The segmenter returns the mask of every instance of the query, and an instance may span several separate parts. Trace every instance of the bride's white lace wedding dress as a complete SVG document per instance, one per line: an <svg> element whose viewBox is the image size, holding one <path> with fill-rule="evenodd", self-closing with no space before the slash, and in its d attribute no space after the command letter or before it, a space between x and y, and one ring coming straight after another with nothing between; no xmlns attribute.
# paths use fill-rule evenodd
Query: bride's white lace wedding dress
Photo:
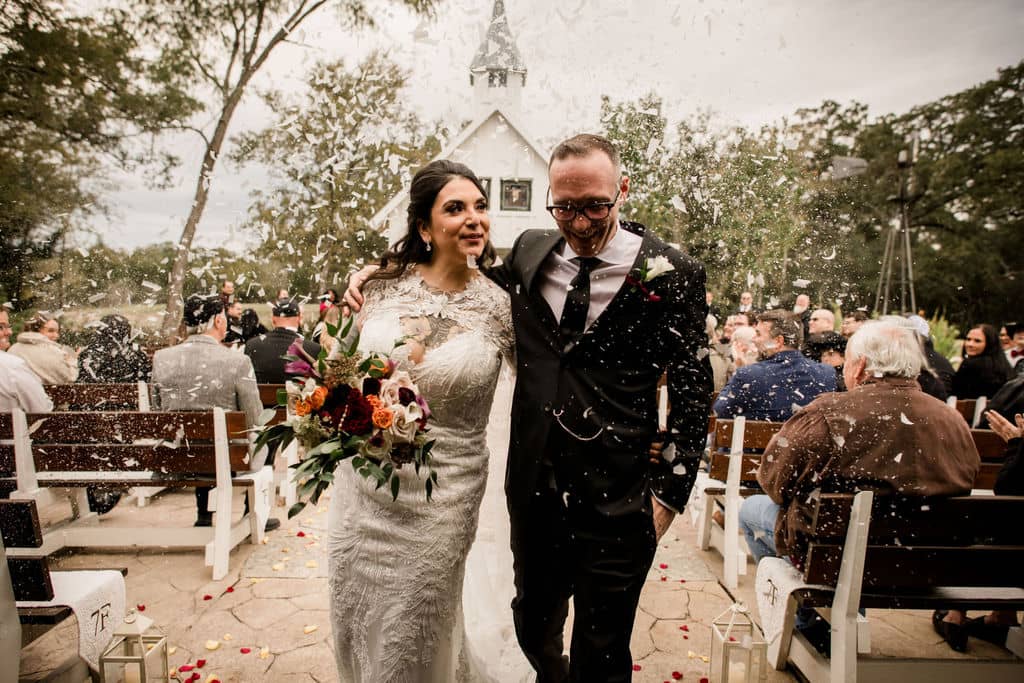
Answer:
<svg viewBox="0 0 1024 683"><path fill-rule="evenodd" d="M432 409L431 438L437 439L432 452L439 481L432 500L427 502L422 483L409 465L401 470L401 493L395 502L386 487L376 490L344 463L339 467L331 500L329 543L331 608L335 650L340 680L369 683L438 683L521 680L529 667L515 649L508 602L492 604L496 590L511 596L512 571L500 478L490 492L483 545L490 545L489 557L479 561L480 547L474 554L473 576L469 580L471 637L468 643L461 600L467 557L477 531L480 508L488 478L487 422L503 357L510 357L513 341L508 295L481 274L472 279L464 292L449 294L430 289L412 269L397 280L376 280L366 287L359 347L364 351L386 351L408 370ZM495 557L507 557L507 566L488 566ZM391 351L398 338L413 340Z"/></svg>

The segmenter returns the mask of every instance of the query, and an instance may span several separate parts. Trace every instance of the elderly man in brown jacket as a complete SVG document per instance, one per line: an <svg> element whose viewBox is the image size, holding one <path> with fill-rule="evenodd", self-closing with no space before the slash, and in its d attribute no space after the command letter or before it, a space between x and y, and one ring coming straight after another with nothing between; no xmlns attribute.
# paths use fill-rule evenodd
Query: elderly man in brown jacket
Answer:
<svg viewBox="0 0 1024 683"><path fill-rule="evenodd" d="M949 406L923 392L916 381L925 361L911 330L891 323L877 322L864 324L848 341L843 372L848 392L822 394L787 421L765 451L757 479L767 495L747 497L740 510L739 521L756 562L766 556L786 556L799 567L806 552L805 532L810 528L815 497L820 493L872 490L877 493L910 496L949 496L969 493L981 462L966 422ZM813 623L812 613L798 614L798 627L815 643L807 629L817 628L827 634L827 625Z"/></svg>
<svg viewBox="0 0 1024 683"><path fill-rule="evenodd" d="M801 537L810 526L816 493L871 489L883 495L930 496L969 494L981 462L967 425L948 405L922 392L916 380L924 362L917 342L907 329L887 323L868 323L850 338L843 373L849 392L823 394L791 418L778 433L765 452L757 478L767 495L748 498L741 507L740 522L756 560L766 555L789 556L799 567L806 547Z"/></svg>

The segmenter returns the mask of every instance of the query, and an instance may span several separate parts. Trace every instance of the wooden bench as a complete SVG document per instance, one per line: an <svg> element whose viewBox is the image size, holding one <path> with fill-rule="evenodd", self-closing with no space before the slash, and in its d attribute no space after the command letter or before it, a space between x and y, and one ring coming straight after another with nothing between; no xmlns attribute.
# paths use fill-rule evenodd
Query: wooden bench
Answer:
<svg viewBox="0 0 1024 683"><path fill-rule="evenodd" d="M939 499L915 499L883 497L868 491L855 494L823 494L817 499L803 572L805 582L830 587L795 589L787 602L781 637L769 645L769 659L776 670L784 667L788 659L810 682L852 683L857 680L935 683L954 680L1024 681L1024 662L1019 659L995 660L870 657L870 649L857 641L867 635L863 628L858 636L858 608L927 610L942 609L1024 609L1024 526L1011 522L1024 517L1024 497L968 496ZM794 627L797 607L830 607L831 659L824 658ZM1019 628L1012 630L1006 645L1024 658L1024 641Z"/></svg>
<svg viewBox="0 0 1024 683"><path fill-rule="evenodd" d="M213 567L213 579L218 580L226 575L230 550L247 537L254 543L261 542L271 505L272 472L268 466L257 472L249 472L250 451L244 414L215 408L209 411L179 412L78 412L27 414L20 411L0 415L0 479L16 482L11 498L34 499L47 490L64 489L72 505L72 520L46 531L42 552L48 555L64 547L205 547L205 565ZM85 486L157 486L170 488L216 486L210 497L210 509L219 511L211 528L184 528L128 528L109 524L88 511ZM246 487L252 511L232 525L232 487Z"/></svg>
<svg viewBox="0 0 1024 683"><path fill-rule="evenodd" d="M44 389L54 404L54 411L111 410L150 411L150 400L148 383L142 381L134 383L91 384L87 383L73 384L45 385Z"/></svg>
<svg viewBox="0 0 1024 683"><path fill-rule="evenodd" d="M293 440L280 456L284 459L286 466L285 471L279 477L275 477L278 494L284 499L285 506L289 508L297 502L297 487L292 477L292 466L298 464L300 455L298 440ZM287 408L278 404L278 394L286 389L285 384L258 384L261 403L265 409L271 409L275 411L274 417L265 424L270 427L288 419Z"/></svg>
<svg viewBox="0 0 1024 683"><path fill-rule="evenodd" d="M19 606L17 602L48 602L63 599L55 594L48 558L39 550L44 543L42 530L35 501L0 499L0 553L3 557L0 561L0 636L0 660L0 680L17 680L21 649L75 614L70 606L58 604L51 606ZM82 680L89 678L88 667L76 653L55 668L63 679ZM7 549L21 554L8 557ZM124 602L123 591L119 601Z"/></svg>
<svg viewBox="0 0 1024 683"><path fill-rule="evenodd" d="M53 402L55 411L140 411L145 412L151 410L149 385L145 382L140 381L135 383L84 383L53 385L46 385L44 389ZM163 487L134 487L129 490L130 495L134 496L139 507L145 507L154 496L163 491Z"/></svg>
<svg viewBox="0 0 1024 683"><path fill-rule="evenodd" d="M756 476L762 455L745 451L763 451L784 423L749 421L742 417L733 420L717 419L709 455L708 474L710 479L725 482L725 486L713 485L704 487L704 499L698 529L698 545L703 550L714 548L722 554L724 563L723 581L727 588L737 588L740 575L746 574L746 546L739 541L738 512L741 498L761 492ZM713 515L718 506L724 507L724 528L713 521Z"/></svg>
<svg viewBox="0 0 1024 683"><path fill-rule="evenodd" d="M982 397L975 399L968 399L958 400L955 395L947 398L947 404L956 409L958 413L962 416L969 426L973 428L977 427L980 422L987 407L987 397Z"/></svg>

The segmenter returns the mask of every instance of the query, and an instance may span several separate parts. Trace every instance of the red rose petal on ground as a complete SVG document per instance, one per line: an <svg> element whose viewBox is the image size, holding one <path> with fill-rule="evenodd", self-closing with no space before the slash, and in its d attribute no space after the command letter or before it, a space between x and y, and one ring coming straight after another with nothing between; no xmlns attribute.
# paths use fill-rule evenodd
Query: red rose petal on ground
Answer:
<svg viewBox="0 0 1024 683"><path fill-rule="evenodd" d="M706 677L702 677L699 682L700 683L709 683L709 679Z"/></svg>
<svg viewBox="0 0 1024 683"><path fill-rule="evenodd" d="M674 680L681 680L683 677L683 673L677 671L673 671L671 675Z"/></svg>
<svg viewBox="0 0 1024 683"><path fill-rule="evenodd" d="M632 670L635 671L641 671L642 668L641 665L637 664L633 664L632 666Z"/></svg>
<svg viewBox="0 0 1024 683"><path fill-rule="evenodd" d="M140 612L141 612L145 611L146 607L144 604L140 604L136 605L136 610Z"/></svg>
<svg viewBox="0 0 1024 683"><path fill-rule="evenodd" d="M247 654L251 653L251 648L246 647L242 647L241 649L240 647L240 653L243 654Z"/></svg>
<svg viewBox="0 0 1024 683"><path fill-rule="evenodd" d="M296 536L299 537L304 537L307 535L302 531L301 530L297 532Z"/></svg>
<svg viewBox="0 0 1024 683"><path fill-rule="evenodd" d="M187 672L191 671L195 668L193 665L187 664L185 665L179 666L178 669L181 672Z"/></svg>
<svg viewBox="0 0 1024 683"><path fill-rule="evenodd" d="M660 569L664 569L663 570L668 568L668 564L664 563L661 563L659 566Z"/></svg>
<svg viewBox="0 0 1024 683"><path fill-rule="evenodd" d="M660 580L664 582L667 581L667 577L663 576L659 578L661 579Z"/></svg>
<svg viewBox="0 0 1024 683"><path fill-rule="evenodd" d="M187 680L192 681L197 681L201 679L201 674L200 676L199 672L194 672L192 676Z"/></svg>
<svg viewBox="0 0 1024 683"><path fill-rule="evenodd" d="M226 593L233 593L234 591L234 590L233 586L228 586L225 590Z"/></svg>
<svg viewBox="0 0 1024 683"><path fill-rule="evenodd" d="M198 659L196 663L196 667L198 668L202 668L206 664L206 660L204 659Z"/></svg>
<svg viewBox="0 0 1024 683"><path fill-rule="evenodd" d="M686 583L686 580L684 579L680 579L679 582L682 583Z"/></svg>
<svg viewBox="0 0 1024 683"><path fill-rule="evenodd" d="M685 635L684 633L683 637L684 639L688 639L688 635Z"/></svg>
<svg viewBox="0 0 1024 683"><path fill-rule="evenodd" d="M689 631L688 626L689 625L683 625L678 628L681 630L687 632Z"/></svg>

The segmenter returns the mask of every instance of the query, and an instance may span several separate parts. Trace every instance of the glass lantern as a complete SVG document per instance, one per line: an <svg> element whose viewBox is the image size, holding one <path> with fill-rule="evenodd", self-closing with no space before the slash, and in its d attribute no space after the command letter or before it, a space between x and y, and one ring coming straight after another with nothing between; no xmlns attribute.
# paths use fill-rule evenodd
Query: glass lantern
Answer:
<svg viewBox="0 0 1024 683"><path fill-rule="evenodd" d="M767 679L767 659L766 644L760 631L750 617L748 608L741 603L733 605L714 620L712 626L710 677L711 683L764 683Z"/></svg>
<svg viewBox="0 0 1024 683"><path fill-rule="evenodd" d="M156 628L151 620L131 609L121 626L115 630L112 640L100 659L100 683L144 683L157 682L166 683L169 677L168 657L166 636Z"/></svg>

